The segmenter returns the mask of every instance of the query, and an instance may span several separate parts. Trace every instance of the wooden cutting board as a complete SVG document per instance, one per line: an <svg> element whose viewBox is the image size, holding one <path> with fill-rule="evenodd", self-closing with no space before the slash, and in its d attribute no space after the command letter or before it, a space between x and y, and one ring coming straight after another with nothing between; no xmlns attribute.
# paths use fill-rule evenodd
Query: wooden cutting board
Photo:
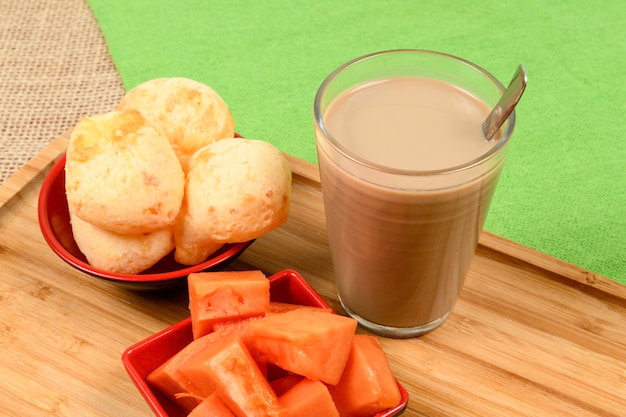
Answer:
<svg viewBox="0 0 626 417"><path fill-rule="evenodd" d="M626 287L491 234L484 233L463 292L453 313L443 326L420 338L406 340L380 339L397 378L411 394L405 416L626 416ZM125 372L120 359L123 351L129 346L188 316L185 288L161 293L129 292L76 271L59 259L48 247L40 234L36 213L37 199L42 180L53 161L65 151L67 136L61 136L0 187L0 416L148 416L153 415ZM290 157L294 174L291 218L285 226L258 239L229 269L262 269L267 275L289 268L299 271L336 310L340 310L334 290L317 167Z"/></svg>

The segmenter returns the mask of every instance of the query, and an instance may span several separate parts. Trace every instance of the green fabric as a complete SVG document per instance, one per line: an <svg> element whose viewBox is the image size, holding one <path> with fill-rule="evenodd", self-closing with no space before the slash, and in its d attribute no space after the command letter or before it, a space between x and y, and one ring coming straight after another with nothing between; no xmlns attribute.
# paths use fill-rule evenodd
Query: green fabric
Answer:
<svg viewBox="0 0 626 417"><path fill-rule="evenodd" d="M457 55L481 65L507 85L518 63L525 64L530 82L517 112L518 122L506 165L486 223L487 230L626 284L626 75L626 2L610 0L584 1L555 1L531 0L504 2L497 0L458 1L270 0L261 1L159 0L87 0L103 32L126 89L155 77L185 76L211 85L231 107L239 132L246 137L267 140L285 152L316 163L311 105L318 86L333 69L350 59L373 51L402 48L430 49Z"/></svg>

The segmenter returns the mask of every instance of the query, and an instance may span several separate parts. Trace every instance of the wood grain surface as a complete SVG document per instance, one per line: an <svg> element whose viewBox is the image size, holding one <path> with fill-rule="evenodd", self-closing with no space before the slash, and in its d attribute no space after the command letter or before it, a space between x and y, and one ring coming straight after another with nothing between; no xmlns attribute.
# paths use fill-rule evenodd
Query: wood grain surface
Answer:
<svg viewBox="0 0 626 417"><path fill-rule="evenodd" d="M485 232L481 239L468 279L452 315L440 328L422 337L408 340L380 339L396 376L411 395L404 416L626 416L626 287L609 280ZM36 209L41 182L53 161L65 151L67 135L54 141L0 188L0 416L149 416L153 414L128 377L121 363L121 354L129 346L188 316L186 288L153 293L127 291L78 272L59 259L48 247L39 230ZM333 308L340 312L334 289L317 167L289 157L294 173L291 217L285 226L258 239L229 269L262 269L267 275L289 268L299 271Z"/></svg>

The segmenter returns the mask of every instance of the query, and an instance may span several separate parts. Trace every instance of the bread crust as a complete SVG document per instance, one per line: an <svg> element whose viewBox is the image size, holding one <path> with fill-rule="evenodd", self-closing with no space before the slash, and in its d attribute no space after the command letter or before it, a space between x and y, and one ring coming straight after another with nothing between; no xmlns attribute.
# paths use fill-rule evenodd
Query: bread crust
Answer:
<svg viewBox="0 0 626 417"><path fill-rule="evenodd" d="M139 234L153 232L173 225L180 209L184 191L184 174L177 158L165 136L145 119L139 111L128 109L85 118L78 122L72 133L67 151L65 172L68 206L76 216L100 228L122 234Z"/></svg>
<svg viewBox="0 0 626 417"><path fill-rule="evenodd" d="M124 274L138 274L153 266L175 248L173 230L171 227L150 233L137 235L125 235L112 232L93 225L77 217L74 213L70 212L70 216L74 238L79 248L93 267L110 272Z"/></svg>
<svg viewBox="0 0 626 417"><path fill-rule="evenodd" d="M163 131L169 140L185 172L187 171L189 160L196 151L206 145L220 139L234 137L235 123L229 108L219 94L205 84L183 77L174 77L170 78L159 78L147 81L129 90L121 100L116 110L135 108L143 113L146 118L158 128Z"/></svg>
<svg viewBox="0 0 626 417"><path fill-rule="evenodd" d="M248 139L234 138L221 140L208 145L196 152L191 160L186 179L185 199L175 226L175 235L177 259L184 254L195 261L193 254L205 245L243 242L255 239L285 223L289 215L291 187L291 169L284 155L272 145L263 141Z"/></svg>

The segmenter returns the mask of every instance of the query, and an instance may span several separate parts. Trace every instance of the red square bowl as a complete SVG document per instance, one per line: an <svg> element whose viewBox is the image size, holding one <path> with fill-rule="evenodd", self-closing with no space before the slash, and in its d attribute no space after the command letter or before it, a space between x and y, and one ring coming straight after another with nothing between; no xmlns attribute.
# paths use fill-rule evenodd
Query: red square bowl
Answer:
<svg viewBox="0 0 626 417"><path fill-rule="evenodd" d="M150 373L182 349L193 340L191 323L192 319L188 318L155 334L140 342L128 348L122 355L122 361L130 377L137 387L141 394L158 417L185 417L185 413L177 406L147 383L146 378ZM270 282L270 297L271 301L297 304L329 309L330 307L303 278L300 274L292 270L284 270L268 278ZM388 410L378 413L374 417L388 417L400 415L404 410L408 402L408 392L398 383L401 394L401 400L398 405Z"/></svg>

